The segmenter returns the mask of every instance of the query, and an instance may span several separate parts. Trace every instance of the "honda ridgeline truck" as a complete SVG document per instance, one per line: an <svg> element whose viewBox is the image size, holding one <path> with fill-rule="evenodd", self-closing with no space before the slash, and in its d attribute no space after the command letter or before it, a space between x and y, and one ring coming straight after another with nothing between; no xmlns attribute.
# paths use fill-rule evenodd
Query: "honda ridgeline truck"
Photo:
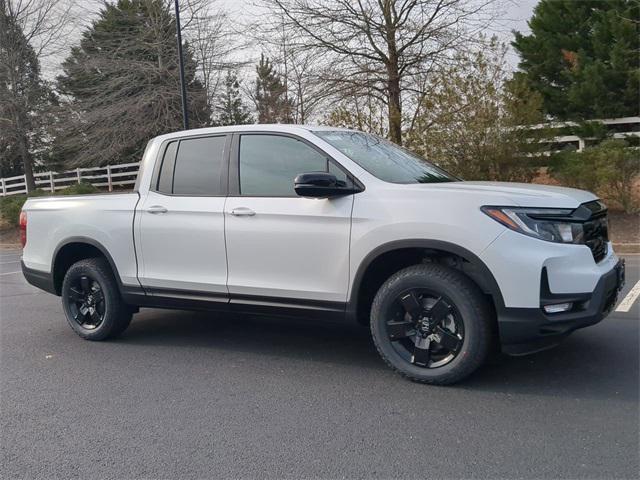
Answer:
<svg viewBox="0 0 640 480"><path fill-rule="evenodd" d="M140 307L220 310L246 313L351 320L370 326L374 343L385 362L404 376L424 383L447 384L458 381L477 369L497 345L506 354L525 354L553 346L573 330L598 323L613 309L624 278L624 265L615 255L608 240L606 207L595 195L582 190L527 184L463 181L411 153L376 136L356 131L326 127L251 125L190 130L159 136L148 142L133 193L28 199L20 218L24 248L22 268L28 283L61 297L68 323L79 336L89 340L104 340L123 333Z"/></svg>

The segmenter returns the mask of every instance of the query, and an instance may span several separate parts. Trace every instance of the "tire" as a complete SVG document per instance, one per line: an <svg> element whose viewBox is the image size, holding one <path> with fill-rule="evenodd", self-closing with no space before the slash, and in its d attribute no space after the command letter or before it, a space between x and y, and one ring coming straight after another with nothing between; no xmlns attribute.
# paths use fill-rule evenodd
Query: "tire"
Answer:
<svg viewBox="0 0 640 480"><path fill-rule="evenodd" d="M85 339L93 341L100 341L118 336L129 326L133 313L130 307L124 303L121 297L117 283L109 264L104 258L91 258L76 262L68 269L63 280L61 296L66 317L69 324L76 334ZM89 292L90 298L86 295L80 295ZM85 307L92 304L94 307Z"/></svg>
<svg viewBox="0 0 640 480"><path fill-rule="evenodd" d="M389 366L405 377L417 382L439 385L453 384L463 379L483 365L489 353L493 337L491 308L485 296L471 280L459 271L433 263L428 263L405 268L390 277L377 292L372 305L370 323L373 340L380 355Z"/></svg>

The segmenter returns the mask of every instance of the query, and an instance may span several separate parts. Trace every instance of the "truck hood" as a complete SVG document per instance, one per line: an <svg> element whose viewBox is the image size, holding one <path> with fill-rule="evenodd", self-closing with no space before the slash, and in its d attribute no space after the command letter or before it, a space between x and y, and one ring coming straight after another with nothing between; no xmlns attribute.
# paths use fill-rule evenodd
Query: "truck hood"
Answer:
<svg viewBox="0 0 640 480"><path fill-rule="evenodd" d="M598 199L596 195L583 190L563 187L534 184L501 182L465 181L434 184L416 184L419 186L445 190L453 194L457 193L466 195L473 194L478 195L481 204L490 205L508 205L530 207L571 208L577 208L580 204Z"/></svg>

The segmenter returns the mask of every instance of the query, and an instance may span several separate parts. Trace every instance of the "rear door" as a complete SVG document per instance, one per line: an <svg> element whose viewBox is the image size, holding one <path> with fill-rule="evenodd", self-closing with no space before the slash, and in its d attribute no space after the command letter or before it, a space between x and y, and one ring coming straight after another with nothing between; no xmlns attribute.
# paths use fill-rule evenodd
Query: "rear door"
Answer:
<svg viewBox="0 0 640 480"><path fill-rule="evenodd" d="M157 162L148 195L138 203L137 213L139 278L147 293L173 297L198 296L202 299L227 301L227 271L223 213L227 186L227 159L231 136L222 135L184 138L166 143L161 149L161 159Z"/></svg>
<svg viewBox="0 0 640 480"><path fill-rule="evenodd" d="M349 181L348 174L322 151L304 139L289 135L266 133L235 134L230 163L230 192L225 208L227 253L229 270L228 283L231 303L302 308L343 309L348 288L349 244L353 195L327 199L304 198L296 195L292 185L297 174L314 171L332 171L340 180Z"/></svg>

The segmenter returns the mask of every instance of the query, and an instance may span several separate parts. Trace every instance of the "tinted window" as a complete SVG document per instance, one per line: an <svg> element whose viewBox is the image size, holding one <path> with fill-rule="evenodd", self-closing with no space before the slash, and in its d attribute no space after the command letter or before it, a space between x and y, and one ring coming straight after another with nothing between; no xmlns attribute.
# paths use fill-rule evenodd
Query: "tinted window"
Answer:
<svg viewBox="0 0 640 480"><path fill-rule="evenodd" d="M348 177L347 173L330 160L328 167L328 172L332 174L336 177L337 181L344 186L353 186L353 184Z"/></svg>
<svg viewBox="0 0 640 480"><path fill-rule="evenodd" d="M157 191L163 193L170 194L172 193L173 173L178 142L176 141L168 144L164 155L160 172L157 185Z"/></svg>
<svg viewBox="0 0 640 480"><path fill-rule="evenodd" d="M173 179L173 193L183 195L206 196L221 195L221 176L223 168L225 136L217 137L208 137L180 140L175 165Z"/></svg>
<svg viewBox="0 0 640 480"><path fill-rule="evenodd" d="M328 157L301 141L290 137L271 135L243 135L240 139L239 173L240 177L240 194L247 196L296 196L293 183L296 176L301 173L317 171L327 171Z"/></svg>
<svg viewBox="0 0 640 480"><path fill-rule="evenodd" d="M381 180L394 183L432 183L456 181L458 179L420 157L392 143L374 135L353 131L314 131L315 134L330 144L363 168Z"/></svg>

